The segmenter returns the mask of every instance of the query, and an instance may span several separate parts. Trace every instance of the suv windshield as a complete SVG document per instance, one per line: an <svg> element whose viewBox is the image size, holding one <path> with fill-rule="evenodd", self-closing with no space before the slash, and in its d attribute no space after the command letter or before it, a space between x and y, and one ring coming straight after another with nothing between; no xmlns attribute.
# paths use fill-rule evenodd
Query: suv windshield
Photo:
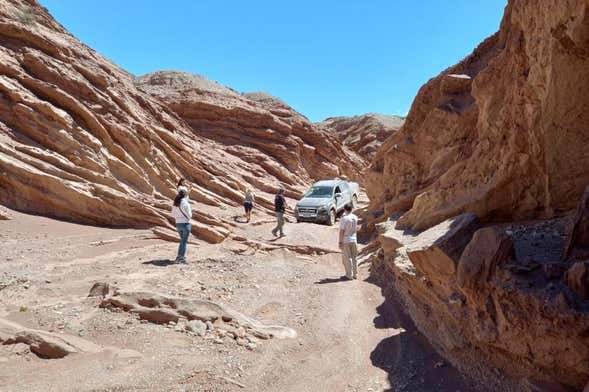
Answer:
<svg viewBox="0 0 589 392"><path fill-rule="evenodd" d="M305 197L314 198L328 198L332 196L332 189L334 188L327 186L313 186L305 195Z"/></svg>

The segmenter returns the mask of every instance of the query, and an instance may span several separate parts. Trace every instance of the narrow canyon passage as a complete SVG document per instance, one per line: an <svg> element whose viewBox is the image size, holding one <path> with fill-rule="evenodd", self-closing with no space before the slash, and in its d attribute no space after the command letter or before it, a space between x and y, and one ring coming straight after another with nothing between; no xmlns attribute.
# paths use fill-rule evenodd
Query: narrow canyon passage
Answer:
<svg viewBox="0 0 589 392"><path fill-rule="evenodd" d="M350 282L338 281L342 268L338 253L304 254L285 249L258 251L230 241L219 245L190 245L188 265L173 264L167 261L175 252L176 244L150 238L150 232L137 230L116 230L83 226L13 212L14 220L3 222L0 271L0 317L28 328L81 338L107 349L92 353L79 353L59 359L41 359L22 343L0 346L0 389L11 391L64 391L76 384L76 390L102 390L228 391L232 390L271 391L469 391L459 373L438 357L400 312L400 306L385 302L380 287L370 282L368 264L361 264L361 280ZM232 338L190 334L174 326L150 323L124 311L99 308L96 299L86 297L94 282L106 282L122 291L151 292L185 299L198 298L220 303L262 322L294 328L298 336L294 339L259 339L250 347L241 346ZM258 216L258 224L244 227L247 238L274 245L319 245L327 251L334 251L336 228L311 224L288 224L287 235L281 243L268 241L271 224Z"/></svg>

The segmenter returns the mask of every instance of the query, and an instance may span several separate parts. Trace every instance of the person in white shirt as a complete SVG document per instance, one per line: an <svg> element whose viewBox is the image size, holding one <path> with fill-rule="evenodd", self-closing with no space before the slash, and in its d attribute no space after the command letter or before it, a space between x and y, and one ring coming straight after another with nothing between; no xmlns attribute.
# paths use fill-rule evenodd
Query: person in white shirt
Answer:
<svg viewBox="0 0 589 392"><path fill-rule="evenodd" d="M346 205L344 208L344 216L340 219L339 242L339 247L342 251L342 260L345 270L345 278L349 280L357 279L357 233L358 217L352 213L352 205Z"/></svg>
<svg viewBox="0 0 589 392"><path fill-rule="evenodd" d="M180 236L180 243L176 260L176 262L183 263L187 262L185 257L187 244L191 230L191 223L192 211L188 199L187 191L181 188L174 200L172 211L172 215L175 220L177 230Z"/></svg>

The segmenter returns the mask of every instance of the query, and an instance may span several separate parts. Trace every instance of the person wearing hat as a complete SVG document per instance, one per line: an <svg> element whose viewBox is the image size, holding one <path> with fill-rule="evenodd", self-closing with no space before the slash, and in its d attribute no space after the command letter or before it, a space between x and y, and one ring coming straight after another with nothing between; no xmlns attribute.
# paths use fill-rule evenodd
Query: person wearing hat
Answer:
<svg viewBox="0 0 589 392"><path fill-rule="evenodd" d="M284 189L281 185L275 197L274 206L277 219L277 223L276 227L272 230L272 234L276 237L280 233L280 237L284 237L284 225L285 221L284 219L284 215L286 208L286 201L284 195Z"/></svg>

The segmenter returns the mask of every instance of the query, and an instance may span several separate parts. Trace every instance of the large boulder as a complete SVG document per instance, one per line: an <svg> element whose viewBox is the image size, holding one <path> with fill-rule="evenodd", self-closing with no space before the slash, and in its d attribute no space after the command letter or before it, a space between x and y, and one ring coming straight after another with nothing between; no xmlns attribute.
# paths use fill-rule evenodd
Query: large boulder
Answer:
<svg viewBox="0 0 589 392"><path fill-rule="evenodd" d="M394 257L396 250L404 246L399 234L395 229L386 225L382 225L379 229L380 232L377 238L378 242L386 257Z"/></svg>
<svg viewBox="0 0 589 392"><path fill-rule="evenodd" d="M475 291L485 285L493 276L497 267L506 261L514 257L514 247L513 242L509 236L501 229L497 227L486 227L478 230L464 250L458 265L457 278L458 285L462 288L468 291Z"/></svg>
<svg viewBox="0 0 589 392"><path fill-rule="evenodd" d="M474 233L479 228L479 220L474 214L466 213L446 221L420 234L415 241L407 245L407 254L411 261L419 272L429 277L439 277L447 279L453 277L456 272L459 259L464 249L470 241Z"/></svg>

